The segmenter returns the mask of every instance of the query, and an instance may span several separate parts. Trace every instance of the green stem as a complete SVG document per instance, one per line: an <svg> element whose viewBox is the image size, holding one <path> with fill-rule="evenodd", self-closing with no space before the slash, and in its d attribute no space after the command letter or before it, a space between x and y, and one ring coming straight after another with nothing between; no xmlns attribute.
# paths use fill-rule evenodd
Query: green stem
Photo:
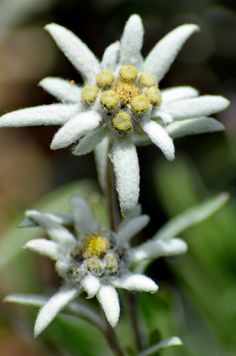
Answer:
<svg viewBox="0 0 236 356"><path fill-rule="evenodd" d="M106 322L107 326L104 332L109 345L113 352L115 356L123 356L125 355L121 348L117 338L114 330L110 325L108 322Z"/></svg>
<svg viewBox="0 0 236 356"><path fill-rule="evenodd" d="M137 298L137 296L133 293L129 293L128 291L127 295L127 299L128 303L129 314L133 330L136 346L138 351L142 351L143 350L145 346L144 343L145 343L143 330L142 330L138 315Z"/></svg>

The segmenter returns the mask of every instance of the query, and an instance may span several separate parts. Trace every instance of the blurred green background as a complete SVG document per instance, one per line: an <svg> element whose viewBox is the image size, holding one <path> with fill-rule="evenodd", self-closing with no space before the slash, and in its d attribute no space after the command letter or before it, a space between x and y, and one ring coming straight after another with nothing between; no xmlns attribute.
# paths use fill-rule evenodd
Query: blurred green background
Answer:
<svg viewBox="0 0 236 356"><path fill-rule="evenodd" d="M141 200L143 211L151 216L151 222L144 232L144 238L150 237L167 219L218 192L227 191L231 194L230 203L207 222L188 231L185 236L189 244L189 251L185 256L159 260L149 267L148 272L160 285L160 292L156 296L139 295L140 317L150 332L149 342L153 343L161 338L178 334L184 341L184 347L162 351L160 355L206 356L232 356L236 354L236 142L236 77L236 22L235 1L197 0L85 0L0 0L0 114L19 108L53 102L52 98L37 87L37 82L45 76L59 76L80 82L81 78L43 29L44 25L50 22L57 22L73 30L100 57L108 44L120 37L124 25L129 15L135 12L142 16L146 32L143 54L147 54L158 39L179 24L193 22L200 25L201 31L189 40L162 83L162 87L181 85L191 85L197 87L201 93L222 94L231 100L231 107L217 117L227 126L225 133L207 134L176 140L177 157L173 163L167 163L155 147L139 148L141 171ZM1 129L0 134L0 229L1 233L0 248L1 297L11 292L32 293L50 292L56 289L60 282L48 260L20 250L24 242L32 232L15 229L25 209L33 206L60 211L67 207L67 196L76 192L88 197L96 213L104 219L99 190L96 184L95 164L92 155L79 158L73 157L68 150L52 152L48 148L56 127L18 129ZM32 336L32 325L37 311L1 304L0 323L0 352L2 356L35 355L111 355L100 332L86 322L63 316L57 319L39 340L33 341ZM128 346L127 322L122 320L117 331L124 346ZM53 190L47 198L42 198Z"/></svg>

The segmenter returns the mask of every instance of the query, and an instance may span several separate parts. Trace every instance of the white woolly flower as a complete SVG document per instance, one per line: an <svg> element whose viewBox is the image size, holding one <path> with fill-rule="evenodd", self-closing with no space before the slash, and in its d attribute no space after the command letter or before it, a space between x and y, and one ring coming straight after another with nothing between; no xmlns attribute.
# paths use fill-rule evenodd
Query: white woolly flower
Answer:
<svg viewBox="0 0 236 356"><path fill-rule="evenodd" d="M187 245L182 239L174 237L190 226L200 222L208 217L224 205L228 199L228 194L222 194L217 197L189 210L170 221L149 240L138 246L132 247L130 243L132 238L149 223L148 215L135 215L122 221L116 233L111 231L104 231L98 222L94 220L91 210L85 201L79 197L72 198L70 202L73 214L65 214L43 213L34 210L26 211L26 217L20 225L22 227L38 226L44 230L49 239L39 238L31 240L26 243L25 248L51 258L55 263L55 269L64 282L60 290L47 300L39 296L10 295L4 300L15 303L42 306L37 317L34 330L35 336L39 335L51 322L61 310L66 307L86 315L98 324L102 324L97 315L80 305L74 306L71 302L85 291L88 298L97 297L108 321L113 327L117 324L120 313L120 306L116 287L132 291L141 291L155 293L158 289L157 284L151 279L143 274L143 269L152 260L164 256L172 256L186 253Z"/></svg>
<svg viewBox="0 0 236 356"><path fill-rule="evenodd" d="M73 155L83 155L96 149L96 159L101 182L103 186L106 166L106 161L108 154L113 164L121 209L124 215L130 212L137 205L139 194L139 167L135 144L153 142L162 152L169 161L174 159L174 149L173 138L191 134L222 130L224 126L208 116L223 110L228 106L229 102L221 96L198 96L198 91L191 87L185 86L161 90L158 85L170 67L185 42L194 32L198 31L198 25L188 24L177 27L156 44L144 60L141 53L144 32L141 18L137 15L132 15L126 23L121 40L112 44L106 49L100 63L85 44L71 32L65 28L56 24L47 25L46 29L66 56L80 73L84 80L84 87L79 87L75 83L58 78L44 78L39 85L63 103L40 106L21 110L4 115L0 120L0 126L7 127L38 125L62 125L54 137L51 145L51 149L58 149L73 145Z"/></svg>

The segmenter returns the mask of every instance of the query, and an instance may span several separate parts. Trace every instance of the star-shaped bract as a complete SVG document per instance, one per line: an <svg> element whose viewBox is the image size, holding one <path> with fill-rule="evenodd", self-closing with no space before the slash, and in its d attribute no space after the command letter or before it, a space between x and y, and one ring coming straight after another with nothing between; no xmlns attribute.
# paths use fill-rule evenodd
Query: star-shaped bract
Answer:
<svg viewBox="0 0 236 356"><path fill-rule="evenodd" d="M138 15L132 15L126 23L121 40L110 45L105 51L101 63L85 44L69 30L56 24L47 25L46 29L66 56L80 73L84 80L84 87L79 87L75 83L58 78L45 78L39 84L62 103L41 106L19 110L2 116L0 120L0 127L13 127L39 125L59 125L63 126L56 133L51 145L52 150L74 145L72 154L79 155L88 153L95 149L96 160L101 184L104 185L107 156L111 159L114 169L116 180L116 186L123 215L129 214L137 204L139 195L139 165L135 145L143 140L151 142L158 146L168 160L174 159L174 145L171 137L175 137L202 132L223 130L223 126L208 115L224 110L229 104L228 100L220 96L198 96L198 91L191 87L179 87L160 90L159 84L167 72L185 42L194 32L198 31L198 25L188 24L177 27L157 43L145 59L141 55L144 31L141 19Z"/></svg>

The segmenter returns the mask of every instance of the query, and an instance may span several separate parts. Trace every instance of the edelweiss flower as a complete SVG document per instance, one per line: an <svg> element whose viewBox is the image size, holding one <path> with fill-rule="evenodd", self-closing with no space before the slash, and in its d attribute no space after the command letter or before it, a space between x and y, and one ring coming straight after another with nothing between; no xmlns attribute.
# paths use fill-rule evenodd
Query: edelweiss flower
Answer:
<svg viewBox="0 0 236 356"><path fill-rule="evenodd" d="M5 301L15 303L42 306L35 324L35 336L39 334L47 327L60 311L66 307L72 311L91 317L98 325L100 318L89 309L82 305L70 303L73 299L78 297L82 292L86 292L89 298L96 296L103 309L108 322L114 327L118 321L120 312L118 296L115 288L155 293L158 288L155 282L143 274L145 267L153 260L163 256L173 256L187 252L187 244L181 239L176 237L191 226L197 224L206 219L222 207L228 200L228 194L223 193L175 217L165 225L149 240L133 248L130 243L132 238L136 234L148 224L149 220L148 215L134 215L123 220L116 233L103 230L98 222L94 220L90 209L85 201L78 196L71 199L72 214L43 213L33 210L26 212L26 219L21 223L22 227L38 226L43 229L50 240L43 238L34 239L26 243L25 248L49 257L55 261L56 272L63 278L63 286L57 293L47 300L43 296L21 295L17 294L6 297Z"/></svg>
<svg viewBox="0 0 236 356"><path fill-rule="evenodd" d="M62 148L75 144L73 148L73 154L78 155L86 154L96 148L96 154L101 182L103 180L107 154L113 163L120 204L123 214L130 212L137 205L139 194L139 167L135 144L146 137L161 149L168 160L174 159L174 145L171 137L177 137L192 133L221 130L223 126L207 116L225 109L228 105L228 101L220 96L198 96L198 91L191 87L179 87L159 91L159 84L187 39L198 30L198 26L191 24L179 26L155 45L144 61L141 52L144 32L142 22L138 15L132 15L127 22L120 41L113 43L105 50L101 63L97 59L84 43L67 29L56 24L47 25L46 28L63 52L81 74L84 80L84 87L79 87L74 83L58 78L47 78L41 81L40 85L47 91L60 100L63 104L53 104L20 110L3 116L0 121L0 127L38 125L63 125L56 134L51 145L52 150Z"/></svg>
<svg viewBox="0 0 236 356"><path fill-rule="evenodd" d="M142 291L154 293L159 289L154 281L143 274L131 272L131 268L136 262L145 261L161 256L182 253L186 251L186 243L180 239L157 243L153 243L153 247L129 249L129 242L134 235L147 225L149 218L145 215L140 215L123 221L119 228L117 233L102 230L100 224L94 220L91 212L86 202L79 197L71 198L72 214L63 215L57 214L46 214L33 210L26 212L26 218L21 225L26 226L36 225L42 228L46 233L50 240L42 238L34 239L26 243L25 248L49 257L55 261L55 269L64 281L62 288L45 303L39 313L35 325L35 335L40 334L63 308L85 290L89 298L96 296L103 309L108 322L114 327L118 321L120 312L120 307L117 293L115 288L122 288L127 290ZM10 296L7 300L12 301Z"/></svg>

